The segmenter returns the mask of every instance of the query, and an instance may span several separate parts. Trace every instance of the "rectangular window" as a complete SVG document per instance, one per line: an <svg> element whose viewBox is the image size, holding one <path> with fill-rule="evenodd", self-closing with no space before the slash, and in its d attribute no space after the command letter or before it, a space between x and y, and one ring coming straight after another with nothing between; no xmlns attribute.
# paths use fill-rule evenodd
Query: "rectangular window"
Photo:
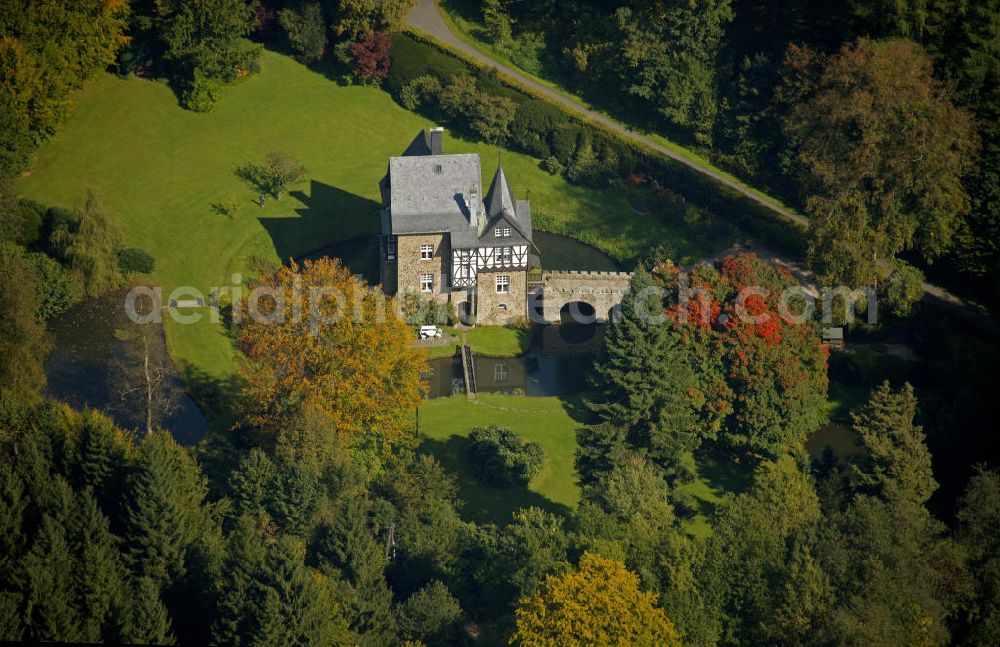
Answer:
<svg viewBox="0 0 1000 647"><path fill-rule="evenodd" d="M511 229L509 228L503 228L503 232L502 236L505 237L510 237L511 235Z"/></svg>
<svg viewBox="0 0 1000 647"><path fill-rule="evenodd" d="M495 280L496 292L499 293L509 293L510 275L497 275Z"/></svg>
<svg viewBox="0 0 1000 647"><path fill-rule="evenodd" d="M502 237L502 228L495 228L495 229L494 233L495 237Z"/></svg>
<svg viewBox="0 0 1000 647"><path fill-rule="evenodd" d="M428 260L432 259L433 253L433 246L429 244L424 244L420 246L420 258L423 260Z"/></svg>
<svg viewBox="0 0 1000 647"><path fill-rule="evenodd" d="M499 249L498 258L500 265L508 265L512 264L513 260L513 251L511 247L505 247Z"/></svg>
<svg viewBox="0 0 1000 647"><path fill-rule="evenodd" d="M433 289L433 274L420 274L420 288L422 292L431 292Z"/></svg>
<svg viewBox="0 0 1000 647"><path fill-rule="evenodd" d="M390 237L387 239L386 252L387 260L395 260L396 256L396 241L394 237Z"/></svg>

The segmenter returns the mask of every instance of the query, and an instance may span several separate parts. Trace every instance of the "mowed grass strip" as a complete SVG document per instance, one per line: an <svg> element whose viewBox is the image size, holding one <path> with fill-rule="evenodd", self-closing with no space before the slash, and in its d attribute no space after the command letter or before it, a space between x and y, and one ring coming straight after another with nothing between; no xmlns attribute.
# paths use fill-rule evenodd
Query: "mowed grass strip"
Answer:
<svg viewBox="0 0 1000 647"><path fill-rule="evenodd" d="M177 286L190 285L202 290L230 284L234 272L246 277L253 257L274 261L308 253L335 242L373 235L378 231L378 184L390 156L399 154L420 129L434 124L396 105L384 90L341 85L283 55L264 51L261 72L227 89L213 113L201 114L180 109L172 92L164 83L106 75L90 83L76 95L77 111L52 141L42 148L30 174L19 182L21 195L49 205L71 206L81 201L87 188L97 189L107 207L124 222L126 243L149 250L158 260L154 278L168 294ZM618 248L624 243L637 248L672 234L665 223L634 217L622 192L572 185L541 170L536 159L505 151L502 160L518 197L530 194L534 209L593 232ZM222 326L211 324L183 325L167 320L169 350L178 363L218 377L229 375L240 360ZM235 175L236 168L249 163L259 163L268 151L286 151L308 167L308 178L281 201L267 200L263 209L256 204L259 194ZM497 147L465 140L447 132L445 146L448 152L480 152L486 183L496 167ZM232 196L239 198L240 214L232 220L212 207L225 203Z"/></svg>
<svg viewBox="0 0 1000 647"><path fill-rule="evenodd" d="M422 440L421 450L436 456L457 479L461 495L466 503L462 511L463 517L472 520L503 524L510 520L511 514L519 508L534 506L561 513L575 509L580 497L574 466L576 443L576 430L583 425L570 414L579 410L580 403L575 398L509 396L480 393L474 401L462 396L432 399L425 402L419 410L419 428ZM467 436L473 427L497 424L510 428L527 441L538 441L545 449L545 464L540 474L525 487L497 488L480 483L467 456Z"/></svg>

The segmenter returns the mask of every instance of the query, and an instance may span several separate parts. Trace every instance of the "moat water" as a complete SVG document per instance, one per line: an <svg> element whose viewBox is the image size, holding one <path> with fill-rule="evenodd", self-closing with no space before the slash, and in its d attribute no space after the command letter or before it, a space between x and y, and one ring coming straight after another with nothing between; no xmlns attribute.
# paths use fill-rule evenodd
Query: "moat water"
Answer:
<svg viewBox="0 0 1000 647"><path fill-rule="evenodd" d="M603 337L603 325L565 325L538 326L534 328L532 345L526 353L518 357L502 358L473 355L477 392L535 396L562 396L580 393L587 388L588 378ZM458 355L452 357L429 360L429 370L425 377L429 387L427 397L444 397L465 393L464 372Z"/></svg>

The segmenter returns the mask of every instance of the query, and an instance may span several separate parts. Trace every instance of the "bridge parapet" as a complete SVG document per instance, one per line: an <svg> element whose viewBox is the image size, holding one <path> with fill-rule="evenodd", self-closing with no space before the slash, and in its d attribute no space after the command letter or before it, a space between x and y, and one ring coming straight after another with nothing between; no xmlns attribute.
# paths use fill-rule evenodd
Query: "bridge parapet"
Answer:
<svg viewBox="0 0 1000 647"><path fill-rule="evenodd" d="M545 271L542 275L541 286L543 319L548 323L560 323L563 306L575 302L586 303L594 308L594 317L597 322L605 322L610 318L613 308L620 304L623 296L628 287L633 273L611 271L564 270L562 271Z"/></svg>

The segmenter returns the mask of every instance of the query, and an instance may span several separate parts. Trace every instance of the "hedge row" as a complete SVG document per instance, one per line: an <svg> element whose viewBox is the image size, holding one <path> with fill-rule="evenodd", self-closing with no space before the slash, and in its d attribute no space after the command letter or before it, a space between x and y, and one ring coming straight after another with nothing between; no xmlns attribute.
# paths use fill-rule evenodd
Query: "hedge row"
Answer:
<svg viewBox="0 0 1000 647"><path fill-rule="evenodd" d="M425 36L412 31L393 35L392 64L386 86L397 100L404 88L415 79L430 75L446 81L456 74L470 74L474 76L481 91L493 96L510 98L518 106L506 144L511 148L562 166L571 182L592 184L624 178L633 173L639 173L655 179L661 185L684 196L688 201L725 218L749 234L765 239L773 246L798 256L803 253L802 231L774 214L771 210L683 164L650 151L601 124L588 120L536 95L529 89L514 85L498 76L496 72ZM596 173L572 173L582 149L595 158ZM452 120L449 126L469 132L467 125ZM449 115L432 112L431 117L448 119Z"/></svg>

